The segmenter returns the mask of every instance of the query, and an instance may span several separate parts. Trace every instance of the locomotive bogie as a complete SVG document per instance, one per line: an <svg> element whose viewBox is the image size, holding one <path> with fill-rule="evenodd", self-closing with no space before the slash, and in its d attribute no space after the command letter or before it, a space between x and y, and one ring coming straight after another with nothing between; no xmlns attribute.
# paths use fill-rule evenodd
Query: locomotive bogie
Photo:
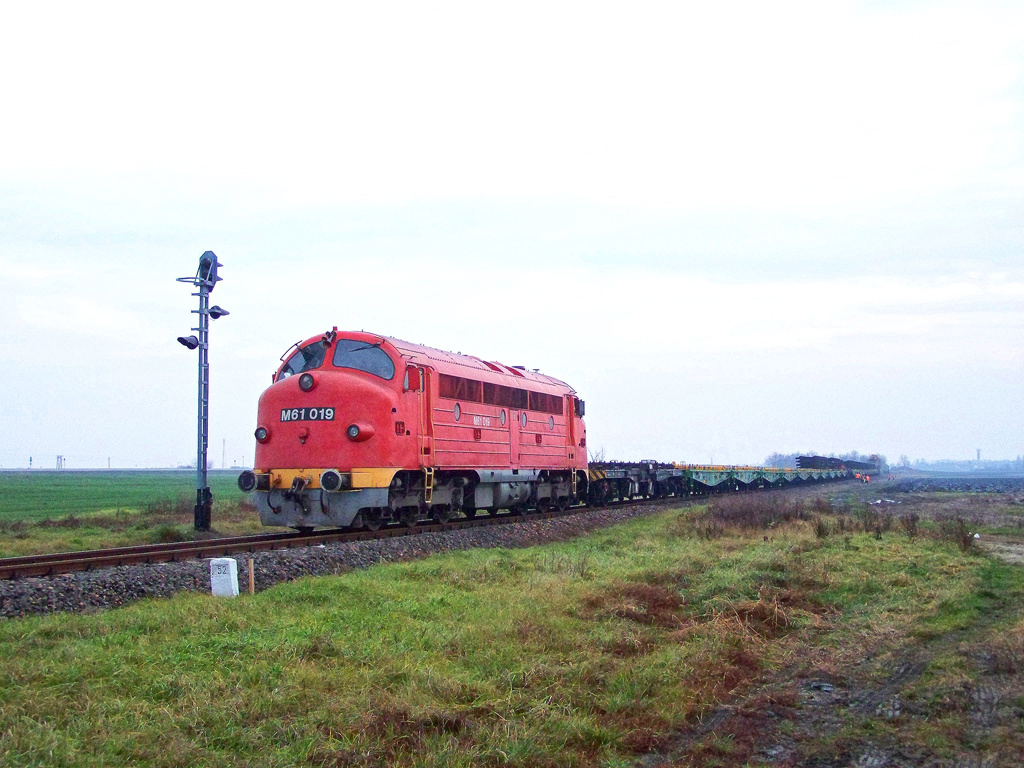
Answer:
<svg viewBox="0 0 1024 768"><path fill-rule="evenodd" d="M302 528L311 528L320 526L341 528L352 526L359 513L364 509L387 505L388 489L367 488L333 493L317 489L305 489L297 492L290 490L275 490L254 493L256 505L263 525Z"/></svg>

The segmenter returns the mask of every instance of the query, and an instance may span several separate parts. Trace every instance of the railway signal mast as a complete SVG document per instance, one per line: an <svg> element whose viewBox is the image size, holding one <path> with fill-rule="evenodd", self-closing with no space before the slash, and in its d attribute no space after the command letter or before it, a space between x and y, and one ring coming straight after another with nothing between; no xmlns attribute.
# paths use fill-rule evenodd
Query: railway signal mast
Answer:
<svg viewBox="0 0 1024 768"><path fill-rule="evenodd" d="M209 405L209 359L208 354L209 320L228 315L229 312L216 305L210 306L208 297L220 279L217 272L221 265L213 251L205 251L200 258L197 272L194 277L177 278L178 282L189 283L197 289L192 295L199 297L199 309L191 311L199 316L197 327L191 328L199 335L179 336L176 340L187 348L199 350L198 375L198 402L196 500L194 511L194 529L200 531L208 531L211 525L212 493L208 485L207 474L208 427Z"/></svg>

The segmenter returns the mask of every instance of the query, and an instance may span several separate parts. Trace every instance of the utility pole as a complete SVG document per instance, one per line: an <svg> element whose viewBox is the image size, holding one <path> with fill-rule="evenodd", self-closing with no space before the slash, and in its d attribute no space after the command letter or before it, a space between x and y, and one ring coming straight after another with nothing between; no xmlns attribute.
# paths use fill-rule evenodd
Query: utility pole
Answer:
<svg viewBox="0 0 1024 768"><path fill-rule="evenodd" d="M191 329L199 336L178 337L178 342L190 349L198 349L198 398L196 502L194 510L194 529L200 531L209 530L211 523L212 497L207 478L207 457L209 426L209 321L230 314L218 306L209 306L209 295L221 278L217 274L218 267L222 266L213 251L206 251L200 258L198 270L194 277L177 278L178 282L189 283L197 289L192 295L199 298L199 309L191 311L199 316L197 326Z"/></svg>

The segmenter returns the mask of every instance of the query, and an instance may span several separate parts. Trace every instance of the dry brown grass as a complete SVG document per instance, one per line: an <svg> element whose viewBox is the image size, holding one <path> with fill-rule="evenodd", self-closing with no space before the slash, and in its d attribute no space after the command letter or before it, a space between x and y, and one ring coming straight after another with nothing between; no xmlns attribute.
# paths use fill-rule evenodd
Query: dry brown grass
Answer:
<svg viewBox="0 0 1024 768"><path fill-rule="evenodd" d="M978 526L959 514L955 514L950 516L939 519L939 531L942 537L958 546L965 553L974 549L975 545L974 534Z"/></svg>
<svg viewBox="0 0 1024 768"><path fill-rule="evenodd" d="M366 751L328 746L337 741L352 738L353 732L347 729L336 731L333 727L323 726L319 729L324 740L317 743L307 756L308 764L325 768L363 768L410 764L410 754L424 749L425 742L435 737L451 737L459 741L472 742L472 735L467 727L470 721L465 714L435 711L413 714L402 708L387 708L380 711L367 713L353 730L365 742L375 745Z"/></svg>
<svg viewBox="0 0 1024 768"><path fill-rule="evenodd" d="M749 493L732 496L723 496L715 499L709 506L706 512L707 520L726 527L746 530L771 528L786 522L809 519L805 500L781 494L767 493Z"/></svg>

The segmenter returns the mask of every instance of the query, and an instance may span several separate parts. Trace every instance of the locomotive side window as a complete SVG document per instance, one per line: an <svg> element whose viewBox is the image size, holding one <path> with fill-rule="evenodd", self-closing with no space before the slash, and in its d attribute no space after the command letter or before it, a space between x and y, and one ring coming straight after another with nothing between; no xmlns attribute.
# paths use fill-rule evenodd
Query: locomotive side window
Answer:
<svg viewBox="0 0 1024 768"><path fill-rule="evenodd" d="M335 343L335 350L333 358L333 363L335 367L352 369L366 372L386 380L394 379L395 367L390 357L377 345L358 340L338 339Z"/></svg>
<svg viewBox="0 0 1024 768"><path fill-rule="evenodd" d="M524 409L528 408L528 393L526 390L518 389L512 389L512 399L511 406L516 409Z"/></svg>
<svg viewBox="0 0 1024 768"><path fill-rule="evenodd" d="M448 399L475 402L482 402L489 405L503 406L521 410L532 410L552 414L563 415L563 397L468 379L440 373L439 380L439 396Z"/></svg>
<svg viewBox="0 0 1024 768"><path fill-rule="evenodd" d="M481 382L440 373L439 380L440 396L445 398L463 400L474 402L482 402L484 386Z"/></svg>
<svg viewBox="0 0 1024 768"><path fill-rule="evenodd" d="M451 399L455 399L459 397L459 378L444 374L439 374L439 393L440 397Z"/></svg>
<svg viewBox="0 0 1024 768"><path fill-rule="evenodd" d="M326 350L322 343L314 342L300 349L291 356L276 378L280 381L293 375L321 367L324 360Z"/></svg>
<svg viewBox="0 0 1024 768"><path fill-rule="evenodd" d="M487 404L508 407L512 405L513 391L510 387L484 382L483 385L483 394L484 398L483 402Z"/></svg>
<svg viewBox="0 0 1024 768"><path fill-rule="evenodd" d="M529 409L536 411L561 415L563 412L563 405L562 398L558 396L529 391Z"/></svg>

